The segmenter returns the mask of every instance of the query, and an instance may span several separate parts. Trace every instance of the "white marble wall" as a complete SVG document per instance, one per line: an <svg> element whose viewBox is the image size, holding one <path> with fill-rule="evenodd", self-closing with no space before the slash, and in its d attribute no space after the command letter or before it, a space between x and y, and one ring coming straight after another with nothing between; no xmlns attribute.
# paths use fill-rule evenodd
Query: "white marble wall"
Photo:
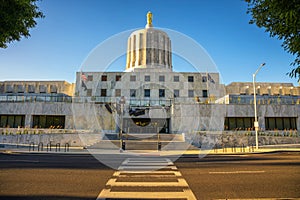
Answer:
<svg viewBox="0 0 300 200"><path fill-rule="evenodd" d="M105 108L104 104L84 103L74 103L48 102L23 102L25 103L17 102L0 102L0 115L25 115L25 126L30 127L32 123L32 115L66 115L65 129L83 129L107 131L115 131L118 120L118 115L114 113L112 114ZM163 115L170 119L170 128L172 133L190 132L194 130L212 130L217 131L223 129L225 117L254 117L254 112L253 105L227 105L211 104L189 103L179 103L174 105ZM300 107L299 103L294 105L258 105L258 117L260 126L263 130L265 127L265 117L296 117L298 131L300 126ZM151 118L155 118L156 110L152 110ZM157 118L161 118L161 116L157 116Z"/></svg>
<svg viewBox="0 0 300 200"><path fill-rule="evenodd" d="M101 89L106 89L106 95L108 102L112 97L112 99L116 98L115 91L117 89L121 89L121 96L125 96L128 100L130 97L130 89L136 89L136 98L144 99L144 89L151 89L150 99L174 99L174 89L179 90L179 98L176 99L177 102L185 102L188 97L188 90L194 90L194 97L203 97L203 90L208 90L208 95L216 99L225 96L225 86L219 83L219 73L210 73L210 75L214 81L214 83L210 81L206 82L202 82L202 77L207 76L207 73L186 73L188 72L181 73L177 72L153 71L145 69L146 70L139 70L136 72L86 72L85 76L93 76L93 81L87 81L86 84L87 88L92 91L92 96L97 97L101 96ZM88 92L82 86L80 79L80 72L77 73L76 92L76 96L87 97ZM159 98L159 89L165 89L165 98ZM101 81L101 75L107 75L107 81ZM188 76L193 76L194 80L193 82L188 82ZM130 81L130 76L136 76L136 81ZM174 82L174 76L179 76L179 82ZM121 75L121 81L116 81L116 76ZM150 76L150 82L145 81L145 76ZM164 76L164 81L159 80L159 76ZM196 100L191 97L192 102Z"/></svg>

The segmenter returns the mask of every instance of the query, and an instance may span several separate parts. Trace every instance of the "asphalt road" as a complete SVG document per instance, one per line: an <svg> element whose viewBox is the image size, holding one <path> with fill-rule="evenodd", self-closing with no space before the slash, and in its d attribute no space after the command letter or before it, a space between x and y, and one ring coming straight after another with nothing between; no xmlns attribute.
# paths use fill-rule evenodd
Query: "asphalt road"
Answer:
<svg viewBox="0 0 300 200"><path fill-rule="evenodd" d="M215 156L211 155L203 159L187 158L180 158L175 164L179 169L197 198L198 199L243 199L266 198L300 198L300 152L286 153L276 152L278 153L254 154L238 156Z"/></svg>
<svg viewBox="0 0 300 200"><path fill-rule="evenodd" d="M300 152L289 152L279 153L257 154L242 156L210 155L201 159L196 156L185 156L176 161L175 164L180 171L194 193L198 199L255 198L300 198ZM35 200L40 199L52 200L56 199L67 200L80 200L96 199L100 191L104 188L106 183L111 177L115 170L108 167L102 164L92 156L87 154L20 154L6 154L0 153L0 199L31 199ZM123 161L126 157L119 156L106 155L101 159L112 161L116 166Z"/></svg>

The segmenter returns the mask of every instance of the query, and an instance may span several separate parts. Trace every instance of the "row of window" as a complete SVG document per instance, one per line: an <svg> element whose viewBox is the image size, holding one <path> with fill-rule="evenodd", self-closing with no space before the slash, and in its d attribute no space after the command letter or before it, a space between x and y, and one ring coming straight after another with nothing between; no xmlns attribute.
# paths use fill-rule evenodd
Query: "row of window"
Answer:
<svg viewBox="0 0 300 200"><path fill-rule="evenodd" d="M65 128L65 116L47 115L33 115L33 120L32 127L35 128L52 128L61 129ZM16 128L25 126L25 115L0 115L0 127Z"/></svg>
<svg viewBox="0 0 300 200"><path fill-rule="evenodd" d="M296 117L265 117L265 130L296 130L297 128L296 121ZM254 117L226 117L225 119L224 126L224 130L254 130Z"/></svg>
<svg viewBox="0 0 300 200"><path fill-rule="evenodd" d="M130 89L130 97L137 97L137 90L135 89ZM180 97L180 90L176 89L174 90L173 91L173 97L175 98ZM144 89L144 97L150 97L151 95L151 90L149 89ZM165 90L166 89L159 89L159 97L164 98L166 93ZM100 96L105 97L107 97L107 89L101 89ZM121 89L115 89L115 97L119 97L122 96L121 93ZM194 97L194 90L188 90L188 97ZM208 93L207 90L202 90L202 95L204 98L208 97ZM87 92L87 96L92 96L92 89L88 89Z"/></svg>
<svg viewBox="0 0 300 200"><path fill-rule="evenodd" d="M286 89L284 94L282 87L277 91L276 89L275 91L271 90L271 87L268 87L268 89L263 91L262 93L260 88L257 88L256 90L256 94L259 95L285 95L283 94L289 95L293 95L293 89L287 90ZM249 87L247 87L244 92L239 93L242 95L253 95L253 89L249 89Z"/></svg>
<svg viewBox="0 0 300 200"><path fill-rule="evenodd" d="M65 127L65 116L46 115L33 115L33 122L32 127L35 128L47 128L60 129L64 129Z"/></svg>
<svg viewBox="0 0 300 200"><path fill-rule="evenodd" d="M151 79L150 75L145 75L144 77L144 81L146 82L150 82L151 80ZM104 82L108 80L108 76L106 75L102 75L101 77L101 81ZM136 80L136 75L130 75L130 80L131 82L135 82L137 79ZM180 77L176 75L177 76L173 76L173 82L178 82L180 81ZM160 75L159 78L159 82L165 82L165 77L164 75ZM188 76L187 78L188 82L194 82L194 76ZM121 81L121 75L116 75L115 77L115 81ZM93 81L93 77L92 75L88 75L87 77L87 81ZM202 76L202 82L207 82L207 78L206 76Z"/></svg>
<svg viewBox="0 0 300 200"><path fill-rule="evenodd" d="M5 88L5 92L8 93L36 93L36 89L37 89L34 85L27 85L27 86L19 84L20 85L6 85ZM57 93L57 86L55 85L50 85L50 89L48 92L48 86L46 85L39 85L38 87L38 92L41 93L49 93L47 92L53 93Z"/></svg>
<svg viewBox="0 0 300 200"><path fill-rule="evenodd" d="M25 115L0 115L0 127L6 128L5 127L13 128L24 127L25 121Z"/></svg>
<svg viewBox="0 0 300 200"><path fill-rule="evenodd" d="M33 119L32 128L65 128L65 116L53 115L32 115ZM265 130L297 130L297 117L265 117ZM226 117L224 124L224 130L254 130L254 117ZM13 128L24 127L25 123L25 115L0 115L0 127L6 127Z"/></svg>

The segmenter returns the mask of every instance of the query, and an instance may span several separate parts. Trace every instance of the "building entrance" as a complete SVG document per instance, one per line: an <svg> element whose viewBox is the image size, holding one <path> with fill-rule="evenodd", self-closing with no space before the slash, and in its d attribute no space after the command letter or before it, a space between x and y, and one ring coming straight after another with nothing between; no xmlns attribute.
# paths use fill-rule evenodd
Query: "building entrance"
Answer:
<svg viewBox="0 0 300 200"><path fill-rule="evenodd" d="M124 132L129 133L157 133L159 130L159 133L169 133L169 124L170 120L169 118L165 119L161 119L145 118L124 118L123 121L123 128Z"/></svg>

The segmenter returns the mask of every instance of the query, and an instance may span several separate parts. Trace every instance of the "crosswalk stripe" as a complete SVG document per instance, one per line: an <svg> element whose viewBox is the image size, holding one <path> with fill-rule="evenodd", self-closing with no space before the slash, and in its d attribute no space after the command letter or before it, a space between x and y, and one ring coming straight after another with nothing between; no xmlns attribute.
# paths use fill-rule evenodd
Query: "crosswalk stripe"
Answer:
<svg viewBox="0 0 300 200"><path fill-rule="evenodd" d="M177 182L117 182L117 179L115 178L113 178L109 180L106 185L115 186L135 186L152 187L158 187L162 186L175 187L185 187L187 186L187 182L183 179L182 178L178 179L177 178Z"/></svg>
<svg viewBox="0 0 300 200"><path fill-rule="evenodd" d="M97 200L103 200L107 198L118 198L122 199L127 198L146 199L172 199L170 198L179 199L183 199L185 198L189 200L196 200L196 199L192 193L190 189L188 189L183 192L113 192L109 189L103 189L100 194L99 196L102 196L106 198L97 198Z"/></svg>
<svg viewBox="0 0 300 200"><path fill-rule="evenodd" d="M101 200L113 198L114 199L179 199L196 200L195 196L189 187L188 184L176 167L170 159L162 158L153 159L137 158L127 158L113 175L111 179L106 183L106 187L99 194L97 200ZM160 191L160 187L162 187L164 191ZM128 192L128 187L131 188ZM144 180L142 181L136 181L138 180ZM155 192L151 191L155 189Z"/></svg>

